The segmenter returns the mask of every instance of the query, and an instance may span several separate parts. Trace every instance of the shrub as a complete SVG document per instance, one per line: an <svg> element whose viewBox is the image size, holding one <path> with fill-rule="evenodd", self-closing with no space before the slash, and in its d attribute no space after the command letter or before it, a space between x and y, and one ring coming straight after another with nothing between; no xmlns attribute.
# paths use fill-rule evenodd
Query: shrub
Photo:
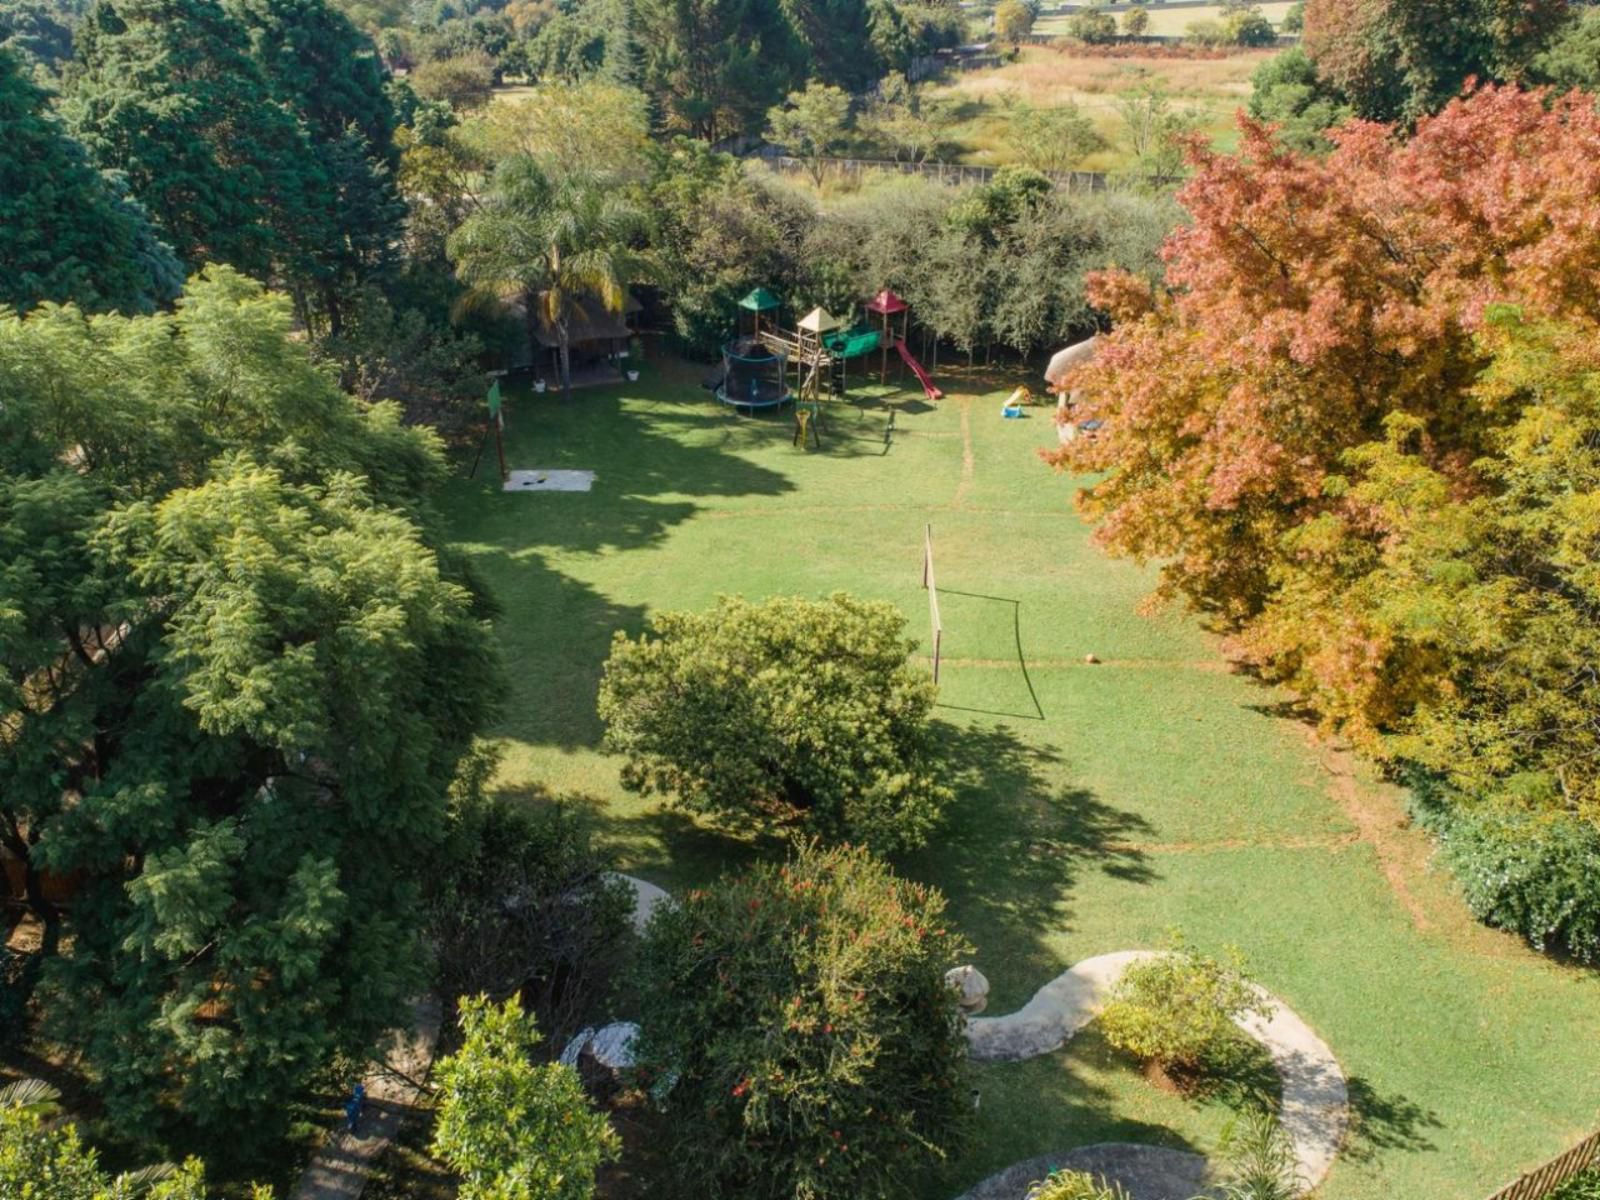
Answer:
<svg viewBox="0 0 1600 1200"><path fill-rule="evenodd" d="M1419 821L1440 836L1443 859L1461 883L1469 907L1478 919L1523 936L1540 951L1557 951L1585 963L1600 963L1600 831L1592 823L1560 814L1532 813L1509 807L1448 804L1423 787L1413 810Z"/></svg>
<svg viewBox="0 0 1600 1200"><path fill-rule="evenodd" d="M1222 1200L1294 1200L1301 1191L1295 1154L1275 1115L1261 1110L1250 1110L1232 1119L1224 1128L1219 1149L1224 1168L1221 1189Z"/></svg>
<svg viewBox="0 0 1600 1200"><path fill-rule="evenodd" d="M1112 989L1110 999L1099 1019L1105 1036L1115 1046L1169 1070L1193 1073L1232 1035L1234 1019L1248 1014L1269 1015L1272 1008L1245 977L1242 954L1231 948L1224 962L1189 949L1181 934L1173 932L1168 953L1130 966Z"/></svg>
<svg viewBox="0 0 1600 1200"><path fill-rule="evenodd" d="M670 793L684 808L759 827L796 827L831 841L853 840L883 851L915 847L926 841L951 793L935 780L930 716L936 690L923 671L906 661L915 644L904 639L905 619L892 605L837 594L825 601L779 598L756 604L725 597L708 613L660 613L638 641L618 633L602 679L599 701L608 746L627 756L622 782L633 791Z"/></svg>
<svg viewBox="0 0 1600 1200"><path fill-rule="evenodd" d="M1141 6L1135 6L1124 12L1122 19L1122 31L1125 36L1132 37L1140 37L1147 31L1149 23L1149 15L1148 10Z"/></svg>
<svg viewBox="0 0 1600 1200"><path fill-rule="evenodd" d="M486 994L499 998L520 993L546 1029L559 1036L570 1032L607 988L626 941L633 901L628 885L608 873L609 862L592 845L588 830L568 806L557 803L533 809L523 802L483 797L470 787L471 795L454 799L443 868L429 896L429 935L437 950L441 986L448 996Z"/></svg>
<svg viewBox="0 0 1600 1200"><path fill-rule="evenodd" d="M432 1151L461 1177L460 1200L585 1200L594 1194L595 1173L602 1162L616 1157L620 1142L604 1115L592 1111L575 1070L559 1063L533 1064L528 1054L541 1039L531 1017L525 1016L515 997L498 1006L482 997L461 1000L462 1048L439 1062L434 1070L439 1096Z"/></svg>
<svg viewBox="0 0 1600 1200"><path fill-rule="evenodd" d="M945 1155L965 1124L967 1047L944 971L969 949L945 924L943 896L899 878L862 848L824 849L812 844L783 866L765 864L657 910L648 931L633 989L642 1004L638 1058L646 1078L672 1082L664 1098L684 1193L761 1198L888 1197L907 1194L915 1167Z"/></svg>
<svg viewBox="0 0 1600 1200"><path fill-rule="evenodd" d="M1064 1170L1054 1172L1044 1180L1031 1185L1025 1200L1127 1200L1126 1194L1119 1186L1098 1181L1089 1173Z"/></svg>
<svg viewBox="0 0 1600 1200"><path fill-rule="evenodd" d="M1245 47L1255 47L1276 45L1277 33L1270 21L1253 7L1230 13L1223 22L1223 28L1227 41L1234 45Z"/></svg>
<svg viewBox="0 0 1600 1200"><path fill-rule="evenodd" d="M1091 44L1101 44L1113 41L1117 35L1117 27L1115 17L1099 8L1091 7L1078 12L1070 18L1067 27L1068 36L1080 41Z"/></svg>
<svg viewBox="0 0 1600 1200"><path fill-rule="evenodd" d="M1550 1195L1549 1200L1600 1200L1600 1166L1581 1173L1569 1180Z"/></svg>

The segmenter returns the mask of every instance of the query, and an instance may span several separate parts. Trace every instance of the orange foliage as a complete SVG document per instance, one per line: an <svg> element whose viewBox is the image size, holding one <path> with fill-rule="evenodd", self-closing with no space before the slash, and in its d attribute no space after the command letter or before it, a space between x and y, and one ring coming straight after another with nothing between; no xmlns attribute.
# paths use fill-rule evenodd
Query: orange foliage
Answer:
<svg viewBox="0 0 1600 1200"><path fill-rule="evenodd" d="M1438 482L1435 503L1464 498L1489 486L1473 464L1492 450L1496 432L1514 421L1519 400L1479 386L1490 352L1478 337L1489 305L1507 303L1594 335L1600 308L1600 119L1591 96L1554 97L1491 87L1452 103L1403 143L1385 126L1357 122L1336 135L1335 153L1321 160L1284 151L1266 128L1241 117L1242 143L1236 156L1193 150L1197 174L1179 197L1193 220L1166 243L1167 290L1153 298L1140 282L1114 272L1092 280L1091 297L1119 323L1094 359L1068 380L1083 398L1072 419L1103 422L1099 438L1072 440L1049 457L1061 468L1106 475L1078 495L1106 550L1138 559L1164 558L1162 594L1183 596L1233 632L1235 647L1270 675L1291 681L1357 737L1369 737L1412 710L1439 681L1427 652L1350 598L1409 525L1362 486L1380 448L1407 456Z"/></svg>

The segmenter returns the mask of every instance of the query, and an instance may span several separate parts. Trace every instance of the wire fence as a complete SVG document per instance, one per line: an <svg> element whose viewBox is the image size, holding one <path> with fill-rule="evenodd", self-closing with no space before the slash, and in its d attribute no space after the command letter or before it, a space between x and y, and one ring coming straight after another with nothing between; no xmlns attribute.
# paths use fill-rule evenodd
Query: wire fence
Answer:
<svg viewBox="0 0 1600 1200"><path fill-rule="evenodd" d="M1564 1153L1495 1192L1488 1200L1543 1200L1564 1183L1588 1169L1600 1165L1600 1132L1596 1132Z"/></svg>

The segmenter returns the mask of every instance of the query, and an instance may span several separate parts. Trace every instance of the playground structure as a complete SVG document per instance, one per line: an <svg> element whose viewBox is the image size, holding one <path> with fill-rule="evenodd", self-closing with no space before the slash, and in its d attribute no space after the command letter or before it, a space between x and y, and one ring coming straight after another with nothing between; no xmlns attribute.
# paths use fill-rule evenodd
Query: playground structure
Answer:
<svg viewBox="0 0 1600 1200"><path fill-rule="evenodd" d="M882 317L882 329L878 339L881 347L880 385L886 384L888 353L891 346L914 374L929 400L937 401L944 395L919 362L909 351L906 340L909 329L909 304L891 290L885 289L872 298L866 305L866 311ZM896 329L895 316L900 318Z"/></svg>
<svg viewBox="0 0 1600 1200"><path fill-rule="evenodd" d="M721 401L739 409L775 407L792 400L796 405L797 429L803 436L820 418L820 403L826 398L842 399L848 394L850 362L880 351L879 384L887 384L888 356L891 348L914 375L930 400L942 399L943 394L906 345L910 305L890 290L880 292L865 305L867 313L882 319L877 329L868 320L848 329L822 306L811 309L790 331L779 326L771 315L781 306L778 298L765 288L756 288L738 302L741 311L738 336L724 346L722 370L706 382Z"/></svg>
<svg viewBox="0 0 1600 1200"><path fill-rule="evenodd" d="M780 406L791 398L788 382L786 355L768 347L754 336L739 338L723 347L723 371L714 392L720 401L737 407L753 409Z"/></svg>

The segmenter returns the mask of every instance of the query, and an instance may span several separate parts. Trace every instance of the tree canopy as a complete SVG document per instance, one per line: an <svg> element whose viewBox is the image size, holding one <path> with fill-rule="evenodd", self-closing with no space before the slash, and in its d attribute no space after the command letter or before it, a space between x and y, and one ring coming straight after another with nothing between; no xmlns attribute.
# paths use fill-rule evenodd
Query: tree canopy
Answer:
<svg viewBox="0 0 1600 1200"><path fill-rule="evenodd" d="M1294 688L1365 747L1446 775L1469 796L1592 821L1600 811L1587 673L1594 623L1590 388L1600 247L1592 233L1600 184L1600 121L1591 98L1491 88L1450 104L1402 144L1384 126L1356 123L1333 135L1336 149L1324 160L1291 152L1247 119L1238 155L1198 154L1199 175L1180 195L1193 223L1168 239L1167 291L1116 273L1097 278L1091 291L1119 326L1074 383L1085 399L1074 419L1104 421L1099 438L1070 443L1057 461L1107 475L1079 495L1106 548L1140 558L1164 558L1162 593L1183 596L1233 630L1235 650Z"/></svg>
<svg viewBox="0 0 1600 1200"><path fill-rule="evenodd" d="M182 269L141 210L94 169L80 144L70 136L49 109L49 96L28 78L16 56L0 48L0 302L24 309L40 301L72 302L91 310L147 311L175 296L182 283Z"/></svg>
<svg viewBox="0 0 1600 1200"><path fill-rule="evenodd" d="M920 1169L945 1157L959 1143L972 1107L965 1084L968 1051L946 970L970 949L946 924L941 894L900 877L862 848L803 848L784 865L765 863L655 910L632 985L641 1002L638 1064L650 1088L663 1099L676 1156L674 1175L687 1195L739 1195L763 1200L885 1198L914 1195Z"/></svg>
<svg viewBox="0 0 1600 1200"><path fill-rule="evenodd" d="M160 1136L165 1116L239 1146L273 1135L290 1096L337 1051L360 1054L403 1015L426 970L418 947L419 879L443 830L446 787L494 699L497 675L473 590L436 547L427 496L442 468L433 436L400 426L393 406L354 404L291 336L288 302L223 267L192 280L173 315L92 318L52 305L0 320L0 641L6 667L0 674L0 842L23 866L30 905L46 933L29 979L42 977L49 1029L81 1051L117 1129L132 1138ZM73 881L70 915L46 896L48 878Z"/></svg>
<svg viewBox="0 0 1600 1200"><path fill-rule="evenodd" d="M709 612L658 614L638 641L617 633L601 684L599 712L608 725L607 744L626 756L624 786L665 793L687 807L761 827L794 825L814 835L890 850L921 845L936 825L950 793L937 779L929 721L935 689L922 670L909 666L904 617L890 604L859 600L841 593L821 602L782 598L755 604L726 596Z"/></svg>
<svg viewBox="0 0 1600 1200"><path fill-rule="evenodd" d="M1516 82L1528 77L1532 60L1568 18L1568 0L1362 0L1307 0L1303 16L1305 50L1324 80L1348 99L1358 114L1369 119L1414 121L1445 106L1471 78L1483 82Z"/></svg>

